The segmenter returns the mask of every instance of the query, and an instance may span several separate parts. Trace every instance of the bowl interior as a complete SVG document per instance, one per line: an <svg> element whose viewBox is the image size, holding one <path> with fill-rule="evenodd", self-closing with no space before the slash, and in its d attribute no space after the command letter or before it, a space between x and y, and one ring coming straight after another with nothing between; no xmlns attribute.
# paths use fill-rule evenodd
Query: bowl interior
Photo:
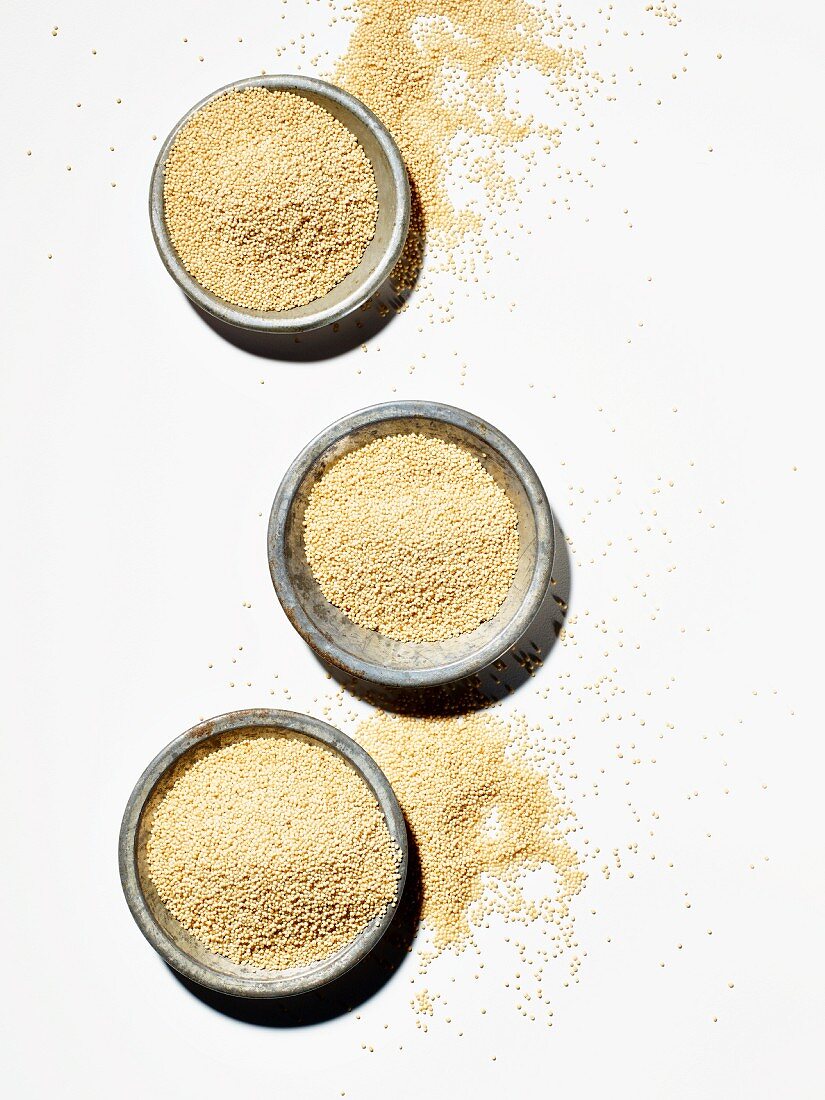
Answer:
<svg viewBox="0 0 825 1100"><path fill-rule="evenodd" d="M310 741L327 751L339 754L372 790L382 810L380 793L368 776L342 752L317 738L275 725L270 727L257 725L213 734L195 741L167 767L148 794L138 820L135 838L134 861L138 884L150 916L174 948L212 976L214 987L237 987L239 993L246 984L255 996L277 996L315 988L340 975L367 953L380 924L386 925L387 917L377 917L350 943L333 955L304 967L275 971L241 965L211 951L190 934L169 911L158 895L148 869L146 848L156 808L174 780L198 758L223 746L252 737L282 736ZM385 813L387 826L403 855L407 839L398 834L398 823ZM188 970L176 964L175 958L167 958L177 969ZM404 886L400 880L396 906ZM206 984L202 974L193 974L197 979Z"/></svg>
<svg viewBox="0 0 825 1100"><path fill-rule="evenodd" d="M271 322L273 329L278 326L299 331L303 323L320 315L335 314L354 297L358 298L364 285L372 282L380 271L379 284L388 275L395 258L387 253L399 251L394 245L399 218L408 219L406 191L399 193L399 184L387 151L374 128L374 123L356 114L346 103L323 91L282 76L253 78L240 81L207 98L206 102L229 90L256 86L283 90L304 97L324 108L352 133L364 149L374 172L378 198L378 216L374 235L356 268L322 297L304 305L281 311L265 311L250 309L226 302L188 276L166 232L163 208L163 186L162 171L158 173L157 186L153 185L152 204L156 205L164 236L162 252L167 265L172 258L181 270L171 270L186 292L211 313L234 324ZM188 113L171 134L160 154L163 164L179 129L203 103ZM305 82L323 86L321 81ZM330 87L332 93L340 94L337 89Z"/></svg>
<svg viewBox="0 0 825 1100"><path fill-rule="evenodd" d="M315 630L336 650L355 659L398 672L427 669L440 669L466 659L493 641L513 618L523 602L536 570L539 552L536 518L530 498L520 477L508 460L468 428L427 416L412 415L367 424L348 433L325 450L308 470L298 485L286 518L284 534L284 563L299 603ZM508 594L497 614L474 630L454 638L435 642L405 642L393 640L355 624L339 609L327 601L311 572L306 556L303 538L304 515L312 486L336 460L345 454L378 438L415 431L457 444L472 452L508 496L518 515L519 555L516 573Z"/></svg>

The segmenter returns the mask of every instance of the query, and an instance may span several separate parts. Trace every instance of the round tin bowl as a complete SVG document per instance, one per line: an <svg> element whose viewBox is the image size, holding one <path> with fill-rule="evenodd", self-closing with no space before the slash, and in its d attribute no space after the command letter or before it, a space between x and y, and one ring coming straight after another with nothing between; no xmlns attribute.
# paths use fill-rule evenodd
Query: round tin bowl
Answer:
<svg viewBox="0 0 825 1100"><path fill-rule="evenodd" d="M472 413L447 405L421 401L384 403L356 412L333 423L306 446L289 468L275 496L268 525L268 554L271 577L280 602L296 630L323 660L357 678L395 690L436 688L479 673L520 641L535 618L549 589L555 552L555 529L547 498L538 476L521 451L500 431ZM397 642L356 624L324 597L308 565L303 542L304 514L311 489L328 468L343 455L381 437L412 431L458 444L473 453L509 497L517 512L520 547L516 575L498 614L472 631L441 642Z"/></svg>
<svg viewBox="0 0 825 1100"><path fill-rule="evenodd" d="M128 906L142 933L164 960L180 974L206 988L238 998L273 999L305 993L337 979L361 961L375 947L391 923L403 892L408 863L408 841L404 818L389 782L370 756L350 738L328 724L302 714L280 710L254 709L228 713L201 723L184 733L160 752L141 775L128 801L120 830L119 863L121 882ZM373 920L352 942L328 958L300 968L277 971L243 966L210 951L178 923L158 896L146 866L146 848L153 812L182 760L242 739L258 737L288 736L319 742L342 756L372 790L391 835L401 852L396 899L383 915Z"/></svg>
<svg viewBox="0 0 825 1100"><path fill-rule="evenodd" d="M152 173L149 208L153 236L160 255L171 276L198 307L223 322L245 329L274 334L291 334L323 327L340 320L361 305L375 293L390 274L402 251L410 221L410 191L408 177L399 149L383 123L359 100L333 85L319 79L296 75L256 76L234 82L213 92L192 107L175 126L163 143ZM322 297L308 304L281 311L261 311L233 305L206 289L188 273L171 242L166 225L163 190L165 165L170 150L180 130L199 109L227 92L252 87L287 91L304 97L324 108L353 133L367 155L374 173L378 194L378 217L374 236L356 268Z"/></svg>

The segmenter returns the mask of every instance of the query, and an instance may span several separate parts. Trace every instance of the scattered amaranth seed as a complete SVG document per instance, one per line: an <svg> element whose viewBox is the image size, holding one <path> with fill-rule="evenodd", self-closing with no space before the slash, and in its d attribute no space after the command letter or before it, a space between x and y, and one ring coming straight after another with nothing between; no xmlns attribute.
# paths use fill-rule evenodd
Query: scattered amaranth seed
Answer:
<svg viewBox="0 0 825 1100"><path fill-rule="evenodd" d="M537 139L546 155L559 144L560 131L521 111L503 83L528 69L541 78L551 98L568 99L580 113L583 94L592 95L582 54L565 42L577 28L557 10L544 10L525 0L361 0L347 51L331 78L366 103L387 126L401 149L411 180L413 204L410 234L393 278L399 292L413 287L420 271L425 238L444 258L444 266L468 279L488 254L482 232L517 195L517 182L508 163L509 150L522 148L525 166L532 162L527 139ZM482 197L452 199L449 178L461 171L460 192L465 182L480 185ZM473 238L477 257L459 256L463 244Z"/></svg>
<svg viewBox="0 0 825 1100"><path fill-rule="evenodd" d="M576 853L565 839L565 824L570 812L552 790L541 753L530 741L528 730L484 711L457 717L410 717L380 713L360 724L356 736L386 774L402 806L421 864L421 919L432 932L435 952L449 948L459 952L474 941L475 930L496 914L508 922L525 923L540 919L555 927L559 940L569 945L572 937L570 903L586 881ZM529 897L524 878L526 872L549 866L557 873L555 896Z"/></svg>

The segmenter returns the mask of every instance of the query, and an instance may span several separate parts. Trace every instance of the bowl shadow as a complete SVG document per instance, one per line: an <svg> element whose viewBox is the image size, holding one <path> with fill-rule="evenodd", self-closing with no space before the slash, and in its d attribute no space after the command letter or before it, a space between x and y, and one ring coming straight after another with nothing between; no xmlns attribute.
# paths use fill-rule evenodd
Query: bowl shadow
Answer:
<svg viewBox="0 0 825 1100"><path fill-rule="evenodd" d="M444 716L482 709L513 694L525 683L535 677L553 649L563 626L570 600L572 579L568 546L557 520L553 515L556 551L550 584L537 613L522 637L498 658L476 674L435 688L398 688L375 684L358 678L315 655L322 667L349 692L369 704L391 712L421 716Z"/></svg>
<svg viewBox="0 0 825 1100"><path fill-rule="evenodd" d="M408 869L404 890L395 918L384 936L369 955L351 970L331 983L311 992L275 1000L254 1000L225 995L201 986L168 967L171 974L185 989L206 1006L232 1019L255 1026L286 1029L322 1024L352 1011L376 995L393 976L409 953L420 922L421 908L421 867L418 849L408 825Z"/></svg>
<svg viewBox="0 0 825 1100"><path fill-rule="evenodd" d="M412 287L399 294L393 285L391 279L387 279L374 296L351 314L334 323L318 329L296 334L282 334L253 331L232 325L215 317L184 295L188 304L209 328L227 342L247 353L258 357L289 362L313 362L334 359L366 344L381 332L405 309Z"/></svg>

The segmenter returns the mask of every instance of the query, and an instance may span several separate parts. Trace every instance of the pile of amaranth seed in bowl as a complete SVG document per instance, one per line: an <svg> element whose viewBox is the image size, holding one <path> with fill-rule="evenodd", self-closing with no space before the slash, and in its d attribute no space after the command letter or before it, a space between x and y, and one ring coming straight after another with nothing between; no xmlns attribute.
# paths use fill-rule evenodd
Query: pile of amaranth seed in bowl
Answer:
<svg viewBox="0 0 825 1100"><path fill-rule="evenodd" d="M282 735L241 738L222 747L196 753L179 764L153 812L147 844L148 871L159 896L173 916L204 946L236 963L263 969L285 970L328 958L353 940L396 899L400 855L371 789L342 755L318 742Z"/></svg>
<svg viewBox="0 0 825 1100"><path fill-rule="evenodd" d="M439 438L409 433L387 436L357 448L335 462L312 487L304 517L304 544L309 566L325 597L357 624L398 641L439 641L471 631L497 614L515 577L519 552L518 516L507 494L472 452Z"/></svg>
<svg viewBox="0 0 825 1100"><path fill-rule="evenodd" d="M164 176L164 209L169 236L184 267L197 282L219 297L237 306L267 311L281 311L309 303L323 296L356 268L375 232L378 213L377 188L370 160L352 133L323 107L296 93L252 87L222 94L195 113L176 136L166 162Z"/></svg>

